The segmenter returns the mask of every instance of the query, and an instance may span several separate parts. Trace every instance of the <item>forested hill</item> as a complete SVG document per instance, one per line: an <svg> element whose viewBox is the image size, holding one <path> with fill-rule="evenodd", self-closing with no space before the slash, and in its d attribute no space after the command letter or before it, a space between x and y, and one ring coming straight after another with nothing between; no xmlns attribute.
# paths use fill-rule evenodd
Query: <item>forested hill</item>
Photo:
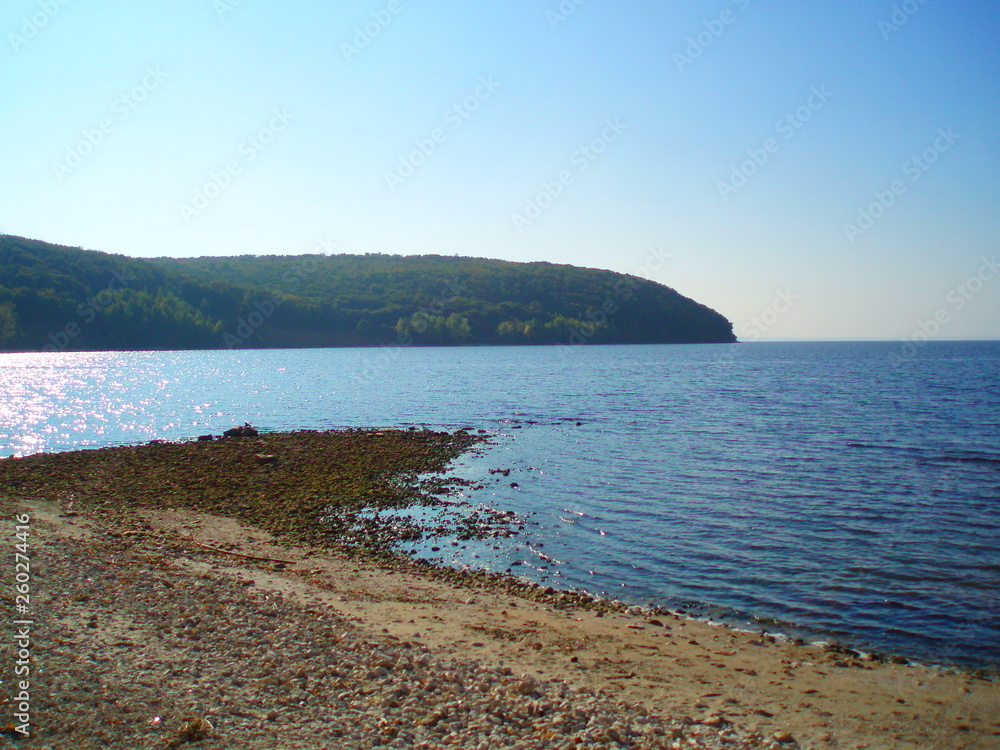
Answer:
<svg viewBox="0 0 1000 750"><path fill-rule="evenodd" d="M0 235L0 351L111 350L310 347L333 346L627 343L714 343L735 341L731 323L720 314L657 283L613 272L544 263L519 263L463 257L366 255L240 256L187 259L139 259Z"/></svg>

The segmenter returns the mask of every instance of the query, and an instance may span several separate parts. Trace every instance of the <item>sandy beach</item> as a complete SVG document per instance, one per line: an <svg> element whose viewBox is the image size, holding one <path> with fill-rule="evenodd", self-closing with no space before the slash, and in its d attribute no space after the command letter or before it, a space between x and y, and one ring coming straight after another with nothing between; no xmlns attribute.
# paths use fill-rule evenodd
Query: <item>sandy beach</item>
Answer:
<svg viewBox="0 0 1000 750"><path fill-rule="evenodd" d="M868 659L849 651L797 645L694 620L590 601L504 578L435 569L408 561L352 556L278 527L174 502L131 504L81 501L81 495L45 497L27 480L20 498L5 485L1 507L5 520L26 513L31 519L33 650L32 737L19 739L10 722L10 675L5 672L1 729L13 746L34 748L411 747L914 748L1000 748L1000 683L991 675ZM4 660L11 665L12 637L4 638Z"/></svg>

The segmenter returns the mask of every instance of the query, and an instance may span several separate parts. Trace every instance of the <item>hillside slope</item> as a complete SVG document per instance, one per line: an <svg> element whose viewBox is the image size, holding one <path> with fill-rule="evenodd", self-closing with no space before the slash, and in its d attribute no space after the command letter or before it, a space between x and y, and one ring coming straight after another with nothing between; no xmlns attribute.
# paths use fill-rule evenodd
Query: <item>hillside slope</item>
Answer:
<svg viewBox="0 0 1000 750"><path fill-rule="evenodd" d="M323 346L627 343L718 343L735 341L731 323L718 313L660 284L613 272L544 263L519 263L463 257L364 255L259 256L139 259L56 245L12 236L0 236L0 351L109 350L314 347Z"/></svg>

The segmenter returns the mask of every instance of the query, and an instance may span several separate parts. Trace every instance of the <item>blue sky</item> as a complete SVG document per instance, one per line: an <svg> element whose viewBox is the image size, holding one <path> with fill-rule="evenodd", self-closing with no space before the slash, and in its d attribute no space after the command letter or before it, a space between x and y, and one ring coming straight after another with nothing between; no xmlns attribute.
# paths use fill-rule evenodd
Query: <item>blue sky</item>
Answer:
<svg viewBox="0 0 1000 750"><path fill-rule="evenodd" d="M156 1L7 0L0 15L0 232L135 256L306 254L333 240L340 252L435 253L568 263L645 275L715 308L731 319L741 339L909 339L923 331L938 339L1000 338L1000 98L997 91L1000 11L990 3L851 0L835 4L719 0L678 4L593 0L480 2L193 0Z"/></svg>

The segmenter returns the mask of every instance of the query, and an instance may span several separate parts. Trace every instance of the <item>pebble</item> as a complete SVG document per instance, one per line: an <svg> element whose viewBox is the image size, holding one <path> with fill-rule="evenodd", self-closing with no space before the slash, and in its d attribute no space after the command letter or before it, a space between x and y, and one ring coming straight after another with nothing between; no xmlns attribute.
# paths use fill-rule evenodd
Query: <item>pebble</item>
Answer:
<svg viewBox="0 0 1000 750"><path fill-rule="evenodd" d="M516 683L513 689L515 693L524 696L530 695L531 693L535 692L537 684L535 680L529 676L525 676Z"/></svg>
<svg viewBox="0 0 1000 750"><path fill-rule="evenodd" d="M206 749L237 746L243 750L272 750L279 732L281 747L295 750L450 747L533 750L556 748L667 748L682 740L684 750L757 750L767 745L727 724L687 726L675 717L653 715L641 707L528 675L515 675L512 669L430 651L422 644L365 636L337 614L242 585L241 579L208 568L192 573L183 547L139 537L91 541L38 535L35 555L46 585L39 588L37 605L47 621L34 650L40 673L59 678L36 697L35 709L40 717L71 716L73 721L40 723L34 740L46 746L83 750L183 746L193 740ZM121 649L86 626L129 628L129 639L143 648Z"/></svg>

